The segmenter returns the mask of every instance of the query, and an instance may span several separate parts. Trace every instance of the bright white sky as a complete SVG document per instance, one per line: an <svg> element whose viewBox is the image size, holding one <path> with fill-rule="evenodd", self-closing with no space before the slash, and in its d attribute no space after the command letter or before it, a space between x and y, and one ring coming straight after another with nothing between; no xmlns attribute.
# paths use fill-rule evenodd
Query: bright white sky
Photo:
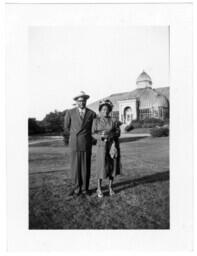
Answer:
<svg viewBox="0 0 197 256"><path fill-rule="evenodd" d="M73 101L73 97L82 90L90 95L89 103L112 94L127 91L133 91L136 87L136 79L143 69L150 75L153 81L153 87L158 87L169 86L169 44L168 27L120 27L96 26L91 26L59 27L31 27L29 30L29 117L35 117L39 120L51 111L57 110L61 111L72 107Z"/></svg>

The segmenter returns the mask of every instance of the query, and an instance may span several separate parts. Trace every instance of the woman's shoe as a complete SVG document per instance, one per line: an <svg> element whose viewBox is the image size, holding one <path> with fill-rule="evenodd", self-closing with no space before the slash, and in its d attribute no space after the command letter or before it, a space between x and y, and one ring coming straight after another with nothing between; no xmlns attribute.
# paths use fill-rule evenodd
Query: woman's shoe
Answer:
<svg viewBox="0 0 197 256"><path fill-rule="evenodd" d="M103 194L101 190L97 189L97 196L100 198L104 197L103 196Z"/></svg>
<svg viewBox="0 0 197 256"><path fill-rule="evenodd" d="M116 193L112 190L112 189L111 187L109 190L109 195L112 196Z"/></svg>

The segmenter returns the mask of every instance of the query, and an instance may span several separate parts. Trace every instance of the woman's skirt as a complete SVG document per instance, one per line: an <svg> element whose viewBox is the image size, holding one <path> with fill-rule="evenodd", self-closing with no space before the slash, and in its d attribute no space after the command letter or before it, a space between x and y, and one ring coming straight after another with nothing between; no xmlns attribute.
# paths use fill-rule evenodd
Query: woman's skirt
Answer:
<svg viewBox="0 0 197 256"><path fill-rule="evenodd" d="M97 177L98 179L102 179L107 178L107 177L112 178L119 174L120 174L121 169L120 156L120 150L119 145L120 144L116 145L118 152L117 157L113 159L111 157L109 153L110 147L110 146L106 144L107 145L97 145L96 162L96 171Z"/></svg>

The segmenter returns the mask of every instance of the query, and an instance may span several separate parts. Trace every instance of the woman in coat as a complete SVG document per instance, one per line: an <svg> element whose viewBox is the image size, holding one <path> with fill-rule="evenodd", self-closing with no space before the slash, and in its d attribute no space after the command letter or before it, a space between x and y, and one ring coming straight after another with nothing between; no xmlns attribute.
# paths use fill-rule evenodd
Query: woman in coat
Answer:
<svg viewBox="0 0 197 256"><path fill-rule="evenodd" d="M96 170L98 182L97 194L99 198L103 197L102 188L101 190L102 179L109 178L109 193L111 197L114 193L112 186L113 180L116 175L120 173L120 153L119 142L120 130L118 121L117 121L110 116L111 110L112 112L113 105L110 100L105 100L99 103L99 116L93 120L92 131L92 135L97 141L96 165Z"/></svg>

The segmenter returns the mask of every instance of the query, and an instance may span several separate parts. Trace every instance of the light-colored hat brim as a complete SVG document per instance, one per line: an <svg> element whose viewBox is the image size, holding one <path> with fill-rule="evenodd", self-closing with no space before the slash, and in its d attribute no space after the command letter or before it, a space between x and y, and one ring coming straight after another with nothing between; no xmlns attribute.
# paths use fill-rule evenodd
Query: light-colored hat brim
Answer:
<svg viewBox="0 0 197 256"><path fill-rule="evenodd" d="M89 100L90 96L86 94L82 95L79 95L73 98L74 101L75 99L75 101L79 98L83 98L87 100L88 98Z"/></svg>

